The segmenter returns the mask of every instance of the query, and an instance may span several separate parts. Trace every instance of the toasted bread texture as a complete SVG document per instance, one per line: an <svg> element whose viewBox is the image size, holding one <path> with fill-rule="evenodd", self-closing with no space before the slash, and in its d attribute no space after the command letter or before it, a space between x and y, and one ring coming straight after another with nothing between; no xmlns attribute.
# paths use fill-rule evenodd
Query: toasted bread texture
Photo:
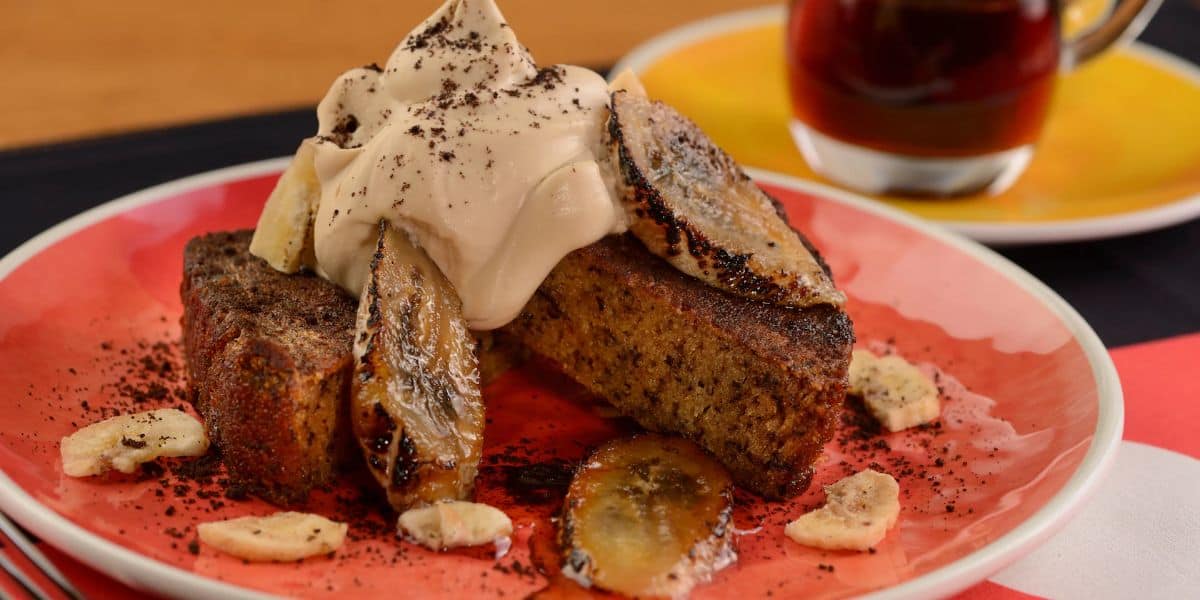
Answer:
<svg viewBox="0 0 1200 600"><path fill-rule="evenodd" d="M280 505L302 504L313 487L329 483L340 461L352 452L347 400L352 376L352 348L356 303L333 285L313 275L280 273L248 252L252 231L203 235L187 243L181 294L184 306L183 337L192 400L224 458L232 483Z"/></svg>
<svg viewBox="0 0 1200 600"><path fill-rule="evenodd" d="M567 375L650 430L675 433L695 441L727 466L737 483L772 499L791 496L809 487L816 459L833 433L845 394L853 334L850 319L840 308L830 305L795 308L748 300L711 287L680 272L650 253L629 235L608 238L570 254L556 267L518 318L502 330L557 366Z"/></svg>
<svg viewBox="0 0 1200 600"><path fill-rule="evenodd" d="M532 352L649 429L691 438L725 464L740 485L771 498L788 497L808 488L817 456L833 432L845 393L853 334L849 317L836 306L823 305L800 309L747 300L713 288L672 268L629 236L610 237L570 254L557 266L515 322L480 337L480 359L485 382ZM342 458L353 455L348 414L355 304L334 285L306 272L285 276L248 253L250 231L211 234L194 239L185 250L184 341L192 396L227 464L233 481L278 504L301 503L311 488L329 482Z"/></svg>

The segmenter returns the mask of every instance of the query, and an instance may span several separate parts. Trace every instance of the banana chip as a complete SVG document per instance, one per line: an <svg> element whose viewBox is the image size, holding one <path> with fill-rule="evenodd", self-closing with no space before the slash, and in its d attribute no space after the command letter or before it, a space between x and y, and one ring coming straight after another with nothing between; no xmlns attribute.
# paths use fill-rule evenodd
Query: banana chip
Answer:
<svg viewBox="0 0 1200 600"><path fill-rule="evenodd" d="M64 473L69 476L78 477L98 475L110 469L129 474L135 472L140 464L164 457L199 456L207 452L209 441L202 423L187 413L174 409L161 409L151 411L114 417L85 427L61 440L60 449Z"/></svg>
<svg viewBox="0 0 1200 600"><path fill-rule="evenodd" d="M880 543L897 521L900 509L898 484L893 476L868 469L826 487L827 501L825 506L805 514L785 526L785 535L799 544L829 550L849 550L866 551Z"/></svg>
<svg viewBox="0 0 1200 600"><path fill-rule="evenodd" d="M348 528L347 524L335 522L318 515L298 512L281 512L265 517L251 516L200 524L197 529L201 541L217 550L245 560L259 562L289 562L336 551L344 542Z"/></svg>

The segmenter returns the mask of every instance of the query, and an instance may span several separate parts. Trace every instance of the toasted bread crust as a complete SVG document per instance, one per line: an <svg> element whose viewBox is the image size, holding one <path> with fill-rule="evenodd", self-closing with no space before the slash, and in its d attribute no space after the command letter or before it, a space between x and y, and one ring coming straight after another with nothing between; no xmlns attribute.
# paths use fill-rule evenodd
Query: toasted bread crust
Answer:
<svg viewBox="0 0 1200 600"><path fill-rule="evenodd" d="M560 367L563 372L649 429L677 433L695 441L725 464L739 484L770 498L789 497L807 488L823 445L831 438L845 393L853 332L848 315L829 304L800 309L745 300L715 289L681 273L655 257L630 236L612 237L572 253L556 267L518 318L502 330Z"/></svg>
<svg viewBox="0 0 1200 600"><path fill-rule="evenodd" d="M181 288L184 311L182 326L192 401L205 420L211 437L223 454L232 482L270 501L287 506L303 502L312 488L330 482L338 462L352 450L346 402L350 385L355 302L331 284L312 275L282 275L248 252L252 231L208 234L191 240L185 250L184 278Z"/></svg>
<svg viewBox="0 0 1200 600"><path fill-rule="evenodd" d="M500 351L486 334L481 345L484 366L497 352L505 357L531 351L551 361L566 374L649 429L677 433L696 441L727 466L739 484L771 498L792 496L808 487L814 462L832 435L844 394L853 332L847 315L831 305L799 309L749 301L712 288L670 267L628 236L612 237L570 254L553 271L518 318L494 334L508 347L518 341L521 351ZM283 275L247 253L249 231L205 235L190 242L185 252L184 303L184 342L193 400L226 458L232 480L281 505L301 502L311 488L329 481L340 458L352 452L347 415L355 305L332 284L309 274Z"/></svg>

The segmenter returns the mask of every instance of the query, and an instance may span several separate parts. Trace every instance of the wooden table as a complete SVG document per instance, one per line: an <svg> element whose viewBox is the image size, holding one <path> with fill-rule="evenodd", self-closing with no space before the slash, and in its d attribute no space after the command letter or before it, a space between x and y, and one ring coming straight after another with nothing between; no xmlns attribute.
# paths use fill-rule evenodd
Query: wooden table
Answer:
<svg viewBox="0 0 1200 600"><path fill-rule="evenodd" d="M327 0L220 0L181 3L140 0L101 3L94 0L2 0L0 10L0 69L5 80L0 99L0 149L242 114L315 104L336 76L350 66L385 60L400 39L440 4L440 0L358 0L344 3ZM541 63L570 63L602 67L610 64L638 43L670 27L711 14L768 4L766 0L601 0L595 1L499 0L503 10L524 43Z"/></svg>

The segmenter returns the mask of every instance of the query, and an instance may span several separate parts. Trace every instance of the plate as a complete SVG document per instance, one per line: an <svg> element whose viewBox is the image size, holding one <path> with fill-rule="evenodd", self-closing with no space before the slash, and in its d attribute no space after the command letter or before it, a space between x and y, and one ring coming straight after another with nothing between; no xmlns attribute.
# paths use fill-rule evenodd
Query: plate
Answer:
<svg viewBox="0 0 1200 600"><path fill-rule="evenodd" d="M527 595L545 584L533 568L549 549L556 499L534 498L515 503L503 480L520 460L578 459L588 447L628 430L622 421L606 419L580 391L534 366L508 372L484 391L490 419L477 499L504 507L517 523L514 548L498 563L486 551L436 554L396 541L382 511L363 510L358 483L351 478L315 498L312 509L349 520L353 539L335 556L291 564L244 564L193 542L195 523L274 510L260 501L224 497L204 462L171 463L165 471L118 481L67 478L60 472L58 439L106 414L186 403L178 352L181 254L185 241L202 232L252 226L286 158L234 167L169 183L99 206L38 235L0 262L0 404L6 425L0 433L0 508L54 546L125 583L169 596L249 598L265 594L329 597L383 594L403 588L408 595ZM792 502L767 504L741 493L735 517L741 560L694 593L695 598L766 595L836 597L873 592L888 599L948 595L988 576L1051 535L1079 507L1107 468L1123 429L1121 389L1106 350L1081 317L1043 284L984 247L871 201L782 175L754 171L759 182L782 200L792 218L823 250L844 291L861 345L888 346L929 368L940 367L946 395L943 425L868 440L855 426L842 426L815 478L822 485L872 463L898 476L905 504L897 529L870 554L821 553L784 539L782 525L822 499L820 484Z"/></svg>
<svg viewBox="0 0 1200 600"><path fill-rule="evenodd" d="M977 240L994 244L1019 244L1093 239L1143 232L1200 217L1200 136L1181 133L1200 131L1200 69L1186 61L1146 45L1135 43L1107 54L1061 78L1043 135L1029 169L1009 191L995 196L980 195L948 200L918 200L876 195L877 200L937 222ZM621 60L612 73L631 68L640 74L650 94L673 105L693 119L741 163L814 180L825 181L808 168L785 127L791 115L785 76L782 8L772 7L718 16L676 29L648 41Z"/></svg>

